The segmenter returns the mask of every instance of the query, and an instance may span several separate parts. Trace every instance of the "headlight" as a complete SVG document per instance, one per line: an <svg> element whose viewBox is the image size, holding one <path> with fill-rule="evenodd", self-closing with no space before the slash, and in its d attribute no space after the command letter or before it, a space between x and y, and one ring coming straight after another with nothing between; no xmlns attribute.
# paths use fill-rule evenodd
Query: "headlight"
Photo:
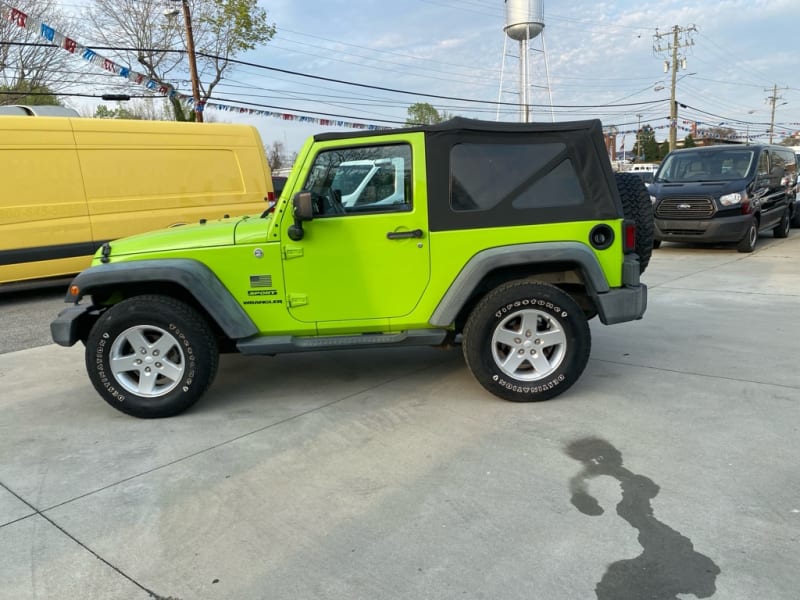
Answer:
<svg viewBox="0 0 800 600"><path fill-rule="evenodd" d="M730 193L732 194L727 194L720 197L719 201L722 206L734 206L740 204L743 200L745 196L743 193Z"/></svg>

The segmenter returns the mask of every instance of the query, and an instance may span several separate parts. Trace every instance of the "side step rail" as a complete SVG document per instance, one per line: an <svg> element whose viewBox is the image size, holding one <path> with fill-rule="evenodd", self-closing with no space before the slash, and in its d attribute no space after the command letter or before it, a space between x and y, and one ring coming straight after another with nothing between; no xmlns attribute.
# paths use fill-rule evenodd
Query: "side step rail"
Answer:
<svg viewBox="0 0 800 600"><path fill-rule="evenodd" d="M311 336L307 337L287 336L262 336L249 338L238 341L236 345L240 353L253 355L274 354L339 349L346 349L369 348L377 346L433 346L442 344L450 331L443 329L426 329L424 330L411 330L397 333L349 335L343 336Z"/></svg>

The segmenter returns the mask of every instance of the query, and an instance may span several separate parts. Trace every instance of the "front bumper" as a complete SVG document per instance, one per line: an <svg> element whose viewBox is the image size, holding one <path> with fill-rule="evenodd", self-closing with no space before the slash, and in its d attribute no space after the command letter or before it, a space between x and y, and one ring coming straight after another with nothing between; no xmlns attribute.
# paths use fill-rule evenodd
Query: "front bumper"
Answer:
<svg viewBox="0 0 800 600"><path fill-rule="evenodd" d="M665 219L655 218L654 240L663 241L710 243L727 243L738 242L744 238L753 219L753 215L737 215L707 219Z"/></svg>
<svg viewBox="0 0 800 600"><path fill-rule="evenodd" d="M78 341L85 340L87 335L96 315L91 315L95 307L89 306L75 305L67 308L60 312L55 320L52 321L50 325L51 335L55 343L67 347L74 345Z"/></svg>

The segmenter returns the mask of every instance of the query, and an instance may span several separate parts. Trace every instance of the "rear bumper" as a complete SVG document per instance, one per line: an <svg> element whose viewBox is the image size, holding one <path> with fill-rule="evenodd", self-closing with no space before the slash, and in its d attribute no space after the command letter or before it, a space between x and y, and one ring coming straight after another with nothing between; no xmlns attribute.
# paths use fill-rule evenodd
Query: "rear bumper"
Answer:
<svg viewBox="0 0 800 600"><path fill-rule="evenodd" d="M75 305L67 308L60 312L56 319L52 321L50 325L51 335L54 342L65 347L70 347L80 340L84 340L91 326L93 318L90 314L94 307L89 306Z"/></svg>
<svg viewBox="0 0 800 600"><path fill-rule="evenodd" d="M612 289L607 292L598 294L596 298L599 317L602 323L608 325L641 319L647 307L647 286L643 284Z"/></svg>
<svg viewBox="0 0 800 600"><path fill-rule="evenodd" d="M710 243L720 243L737 242L743 239L753 219L753 215L738 215L711 219L686 220L664 219L656 218L654 236L655 240L664 241Z"/></svg>

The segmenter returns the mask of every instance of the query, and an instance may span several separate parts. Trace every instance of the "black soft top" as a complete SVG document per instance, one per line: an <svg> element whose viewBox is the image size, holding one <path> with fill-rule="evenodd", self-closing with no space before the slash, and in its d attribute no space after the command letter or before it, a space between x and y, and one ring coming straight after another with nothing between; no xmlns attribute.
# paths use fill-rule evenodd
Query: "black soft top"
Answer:
<svg viewBox="0 0 800 600"><path fill-rule="evenodd" d="M353 132L337 132L321 133L314 136L314 141L325 141L384 135L393 135L399 133L424 132L424 133L455 132L520 133L535 133L577 131L589 131L596 129L602 136L602 125L599 119L550 123L542 122L523 123L515 122L498 122L464 118L465 117L455 117L444 122L432 125L424 125L376 130L361 130Z"/></svg>
<svg viewBox="0 0 800 600"><path fill-rule="evenodd" d="M601 121L596 119L550 123L521 123L485 121L457 117L439 124L405 128L339 133L325 133L314 136L315 141L375 139L381 136L417 132L425 133L426 163L430 225L432 230L445 230L511 226L526 223L545 223L606 220L622 218L622 207L604 140ZM451 199L455 184L451 168L451 151L461 145L545 145L557 144L563 149L545 165L528 170L517 164L514 177L528 187L545 178L560 165L568 163L570 176L560 185L551 186L546 207L518 210L513 207L513 194L502 200L491 210L458 210ZM578 205L559 203L560 189L578 186L582 191L582 200ZM505 165L492 161L485 161L486 177L503 178Z"/></svg>

